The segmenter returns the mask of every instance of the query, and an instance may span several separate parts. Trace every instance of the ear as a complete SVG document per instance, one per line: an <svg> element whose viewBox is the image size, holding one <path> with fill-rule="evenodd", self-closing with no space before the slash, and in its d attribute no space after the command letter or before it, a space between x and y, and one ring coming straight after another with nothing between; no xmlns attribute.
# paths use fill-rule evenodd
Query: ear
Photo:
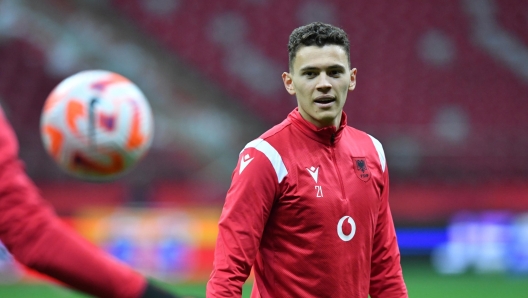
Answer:
<svg viewBox="0 0 528 298"><path fill-rule="evenodd" d="M355 68L353 68L350 73L350 82L348 90L351 91L353 91L355 89L356 85L356 81L357 69Z"/></svg>
<svg viewBox="0 0 528 298"><path fill-rule="evenodd" d="M283 72L282 77L284 85L287 91L290 95L294 95L296 93L295 90L293 83L293 80L291 74L286 72Z"/></svg>

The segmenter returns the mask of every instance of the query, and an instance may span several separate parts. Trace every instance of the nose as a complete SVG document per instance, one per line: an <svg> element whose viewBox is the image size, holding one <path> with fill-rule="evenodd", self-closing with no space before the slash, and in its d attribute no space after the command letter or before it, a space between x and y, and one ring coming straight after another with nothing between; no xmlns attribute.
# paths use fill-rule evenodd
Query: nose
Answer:
<svg viewBox="0 0 528 298"><path fill-rule="evenodd" d="M320 74L319 79L316 86L317 90L324 93L329 91L332 87L328 79L328 76L324 72Z"/></svg>

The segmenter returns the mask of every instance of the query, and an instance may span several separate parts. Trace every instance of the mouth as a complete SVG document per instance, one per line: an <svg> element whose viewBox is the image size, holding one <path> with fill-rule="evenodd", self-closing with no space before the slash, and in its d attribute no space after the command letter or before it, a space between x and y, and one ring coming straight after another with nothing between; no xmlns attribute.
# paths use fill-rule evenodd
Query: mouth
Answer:
<svg viewBox="0 0 528 298"><path fill-rule="evenodd" d="M329 106L336 101L336 98L334 96L328 95L324 95L316 98L314 101L318 106L324 107Z"/></svg>

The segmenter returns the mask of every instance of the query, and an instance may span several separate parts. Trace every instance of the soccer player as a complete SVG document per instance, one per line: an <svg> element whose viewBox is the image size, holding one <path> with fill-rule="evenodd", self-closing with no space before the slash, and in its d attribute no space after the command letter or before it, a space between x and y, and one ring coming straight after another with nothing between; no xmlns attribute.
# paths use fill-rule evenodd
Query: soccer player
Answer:
<svg viewBox="0 0 528 298"><path fill-rule="evenodd" d="M18 145L15 134L0 108L0 239L18 261L28 267L53 278L73 288L88 294L99 297L120 298L152 298L156 297L163 298L176 297L153 284L143 276L108 255L64 225L56 215L53 210L41 197L36 187L26 174L22 163L18 157Z"/></svg>
<svg viewBox="0 0 528 298"><path fill-rule="evenodd" d="M374 137L347 125L347 117L343 110L348 92L355 89L357 70L350 67L350 46L347 34L341 29L324 23L312 23L296 29L291 33L288 46L289 56L289 73L282 73L283 82L288 93L296 96L298 107L282 122L247 144L240 154L219 222L219 231L215 252L214 267L207 286L207 297L240 297L242 286L253 267L255 280L251 297L342 297L381 298L409 297L403 278L394 226L388 202L389 188L388 170L382 145Z"/></svg>

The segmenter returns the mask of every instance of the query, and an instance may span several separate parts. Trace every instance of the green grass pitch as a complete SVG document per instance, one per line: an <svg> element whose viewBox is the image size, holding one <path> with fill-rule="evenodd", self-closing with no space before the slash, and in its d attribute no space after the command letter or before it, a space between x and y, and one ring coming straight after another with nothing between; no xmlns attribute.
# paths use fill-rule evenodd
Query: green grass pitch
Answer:
<svg viewBox="0 0 528 298"><path fill-rule="evenodd" d="M462 297L467 298L476 297L480 298L511 297L528 297L528 275L523 278L504 275L476 275L471 273L463 275L451 276L441 276L436 274L426 261L419 261L405 260L403 264L404 275L409 292L410 298L443 298L448 297L453 298ZM42 298L81 298L88 297L63 288L49 284L33 283L29 284L20 283L16 284L0 284L0 297L19 298L37 297ZM194 295L198 297L205 297L205 284L172 284L162 283L161 286L180 294ZM243 297L248 297L252 285L245 285Z"/></svg>

